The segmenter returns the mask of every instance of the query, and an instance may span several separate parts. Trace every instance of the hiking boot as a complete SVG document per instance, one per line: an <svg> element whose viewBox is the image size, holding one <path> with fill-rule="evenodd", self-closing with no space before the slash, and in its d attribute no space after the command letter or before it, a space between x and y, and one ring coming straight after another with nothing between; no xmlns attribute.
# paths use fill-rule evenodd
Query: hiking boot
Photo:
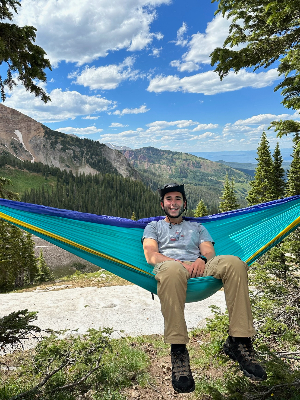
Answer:
<svg viewBox="0 0 300 400"><path fill-rule="evenodd" d="M246 337L235 337L229 336L224 344L223 349L226 355L227 355L233 360L238 362L241 370L243 371L244 375L255 381L262 381L267 379L267 375L265 371L255 358L255 353L252 344L251 339Z"/></svg>
<svg viewBox="0 0 300 400"><path fill-rule="evenodd" d="M175 391L179 393L189 393L195 390L195 384L190 367L190 363L188 350L185 348L183 352L179 350L177 351L171 351L172 375L172 384Z"/></svg>

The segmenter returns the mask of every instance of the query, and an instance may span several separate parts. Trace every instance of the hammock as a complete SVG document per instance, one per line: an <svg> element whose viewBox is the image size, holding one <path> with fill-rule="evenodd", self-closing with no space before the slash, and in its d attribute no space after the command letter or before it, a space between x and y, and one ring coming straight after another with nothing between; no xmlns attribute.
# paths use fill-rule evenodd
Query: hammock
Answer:
<svg viewBox="0 0 300 400"><path fill-rule="evenodd" d="M36 235L133 283L138 285L151 292L156 293L156 283L153 272L153 267L146 263L141 242L144 227L151 221L165 218L162 216L134 221L122 218L83 213L15 201L0 199L0 218ZM239 257L249 265L268 250L282 240L300 224L300 195L241 209L200 218L185 218L188 220L200 222L208 229L215 242L215 249L217 254L233 254ZM212 277L189 278L187 293L187 302L198 301L210 296L222 287L222 282Z"/></svg>

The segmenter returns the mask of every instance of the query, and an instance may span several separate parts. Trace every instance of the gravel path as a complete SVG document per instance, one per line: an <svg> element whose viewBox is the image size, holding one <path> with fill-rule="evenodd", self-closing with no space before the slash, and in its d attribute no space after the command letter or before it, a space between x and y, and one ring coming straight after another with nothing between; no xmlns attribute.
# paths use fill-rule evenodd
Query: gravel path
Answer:
<svg viewBox="0 0 300 400"><path fill-rule="evenodd" d="M21 309L27 309L31 311L38 311L38 317L35 323L42 329L50 328L56 330L66 329L76 331L80 334L85 332L90 328L97 328L110 327L114 329L114 338L126 335L131 336L154 334L163 334L163 319L161 315L159 299L156 295L153 300L149 292L137 286L113 286L99 288L95 287L75 288L56 290L36 290L31 292L0 294L0 317ZM209 306L214 304L225 310L224 292L220 291L201 302L186 304L186 322L189 330L204 325L205 319L212 314Z"/></svg>

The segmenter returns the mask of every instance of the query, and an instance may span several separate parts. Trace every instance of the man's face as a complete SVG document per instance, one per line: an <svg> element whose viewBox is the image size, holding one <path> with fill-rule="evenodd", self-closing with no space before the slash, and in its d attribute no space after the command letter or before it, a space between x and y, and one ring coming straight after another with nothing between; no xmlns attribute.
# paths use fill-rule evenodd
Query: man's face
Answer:
<svg viewBox="0 0 300 400"><path fill-rule="evenodd" d="M161 202L161 206L162 208L168 216L172 218L176 218L180 216L183 212L185 207L183 196L180 192L168 192L164 197L163 202Z"/></svg>

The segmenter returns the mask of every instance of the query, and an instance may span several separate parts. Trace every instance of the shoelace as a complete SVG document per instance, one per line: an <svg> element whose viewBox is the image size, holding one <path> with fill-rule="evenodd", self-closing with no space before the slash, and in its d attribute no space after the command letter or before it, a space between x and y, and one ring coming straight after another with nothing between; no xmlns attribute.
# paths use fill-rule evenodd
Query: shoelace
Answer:
<svg viewBox="0 0 300 400"><path fill-rule="evenodd" d="M255 353L251 341L249 344L245 343L239 343L238 346L239 350L240 350L242 355L243 355L250 361L256 363L254 362L258 362L255 359Z"/></svg>
<svg viewBox="0 0 300 400"><path fill-rule="evenodd" d="M190 373L190 369L188 355L185 351L184 353L178 352L177 352L172 353L172 364L173 368L172 371L175 375L177 379L181 376L188 376Z"/></svg>

